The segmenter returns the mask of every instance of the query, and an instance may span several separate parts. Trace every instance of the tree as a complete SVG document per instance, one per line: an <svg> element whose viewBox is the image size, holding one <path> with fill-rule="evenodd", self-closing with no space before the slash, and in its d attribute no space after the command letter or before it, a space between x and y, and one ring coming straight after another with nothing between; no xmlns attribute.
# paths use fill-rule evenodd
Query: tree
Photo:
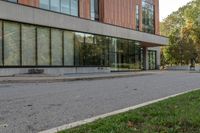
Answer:
<svg viewBox="0 0 200 133"><path fill-rule="evenodd" d="M163 55L162 60L165 60L167 64L189 64L193 62L193 60L199 61L200 62L199 58L200 56L200 0L194 0L178 10L178 11L174 12L165 19L161 24L161 34L169 37L169 46L163 49Z"/></svg>

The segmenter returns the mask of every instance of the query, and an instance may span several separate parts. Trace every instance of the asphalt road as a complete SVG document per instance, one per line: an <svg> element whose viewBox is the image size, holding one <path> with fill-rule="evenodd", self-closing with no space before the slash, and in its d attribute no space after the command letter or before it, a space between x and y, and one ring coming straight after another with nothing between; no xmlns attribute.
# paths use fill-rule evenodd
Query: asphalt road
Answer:
<svg viewBox="0 0 200 133"><path fill-rule="evenodd" d="M36 133L36 132L48 129L91 117L135 105L151 100L160 98L195 88L200 88L200 73L176 72L156 72L155 75L142 76L126 78L122 78L87 81L81 81L60 83L22 84L4 84L0 85L0 133Z"/></svg>

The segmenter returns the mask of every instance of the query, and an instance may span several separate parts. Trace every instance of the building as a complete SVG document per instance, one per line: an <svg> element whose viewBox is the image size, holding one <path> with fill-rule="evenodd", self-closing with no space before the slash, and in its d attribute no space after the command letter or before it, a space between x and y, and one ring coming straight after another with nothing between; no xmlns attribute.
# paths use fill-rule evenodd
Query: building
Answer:
<svg viewBox="0 0 200 133"><path fill-rule="evenodd" d="M160 64L160 52L159 47L168 44L168 38L159 35L159 0L0 0L0 75L6 75L33 72L43 72L51 74L79 73L86 72L100 72L141 70L158 69Z"/></svg>

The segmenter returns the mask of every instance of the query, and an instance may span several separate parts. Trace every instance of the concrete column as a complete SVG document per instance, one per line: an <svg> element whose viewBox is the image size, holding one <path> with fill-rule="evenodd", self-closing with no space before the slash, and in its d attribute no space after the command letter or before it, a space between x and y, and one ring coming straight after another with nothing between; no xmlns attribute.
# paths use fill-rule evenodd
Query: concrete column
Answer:
<svg viewBox="0 0 200 133"><path fill-rule="evenodd" d="M147 47L143 47L143 60L144 64L143 62L144 68L144 70L149 70L149 66L148 53L148 48Z"/></svg>
<svg viewBox="0 0 200 133"><path fill-rule="evenodd" d="M161 63L161 51L160 47L158 47L156 48L157 52L157 56L156 54L157 58L157 69L160 69Z"/></svg>

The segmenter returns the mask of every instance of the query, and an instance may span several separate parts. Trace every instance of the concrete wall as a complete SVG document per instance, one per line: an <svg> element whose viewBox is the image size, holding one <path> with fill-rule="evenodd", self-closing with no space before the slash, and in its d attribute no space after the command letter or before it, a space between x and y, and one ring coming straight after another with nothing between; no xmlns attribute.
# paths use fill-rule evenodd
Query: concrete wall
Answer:
<svg viewBox="0 0 200 133"><path fill-rule="evenodd" d="M0 76L11 76L17 74L27 74L30 69L37 69L44 70L44 73L42 74L55 75L60 75L71 74L80 73L78 74L83 73L109 73L111 71L110 68L106 67L68 67L66 68L0 68Z"/></svg>
<svg viewBox="0 0 200 133"><path fill-rule="evenodd" d="M84 19L76 18L78 17L73 17L58 13L56 13L35 8L25 6L7 2L1 1L0 2L0 19L2 19L21 22L40 25L58 28L73 30L77 31L90 33L103 35L116 37L134 40L151 43L153 44L162 45L167 45L168 43L168 38L160 36L132 30L110 25L97 22Z"/></svg>

